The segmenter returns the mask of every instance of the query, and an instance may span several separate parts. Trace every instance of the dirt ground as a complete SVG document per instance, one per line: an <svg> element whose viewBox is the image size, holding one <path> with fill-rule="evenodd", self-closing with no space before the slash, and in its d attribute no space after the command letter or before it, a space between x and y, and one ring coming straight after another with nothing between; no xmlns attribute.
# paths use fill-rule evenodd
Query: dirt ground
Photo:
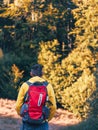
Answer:
<svg viewBox="0 0 98 130"><path fill-rule="evenodd" d="M21 119L17 114L15 110L15 101L10 100L6 99L0 99L0 130L19 130L20 125L21 123ZM61 109L57 109L57 110L54 117L53 118L49 123L49 130L65 130L66 127L66 130L68 130L67 127L68 126L76 124L80 123L79 122L79 120L71 113L67 111Z"/></svg>

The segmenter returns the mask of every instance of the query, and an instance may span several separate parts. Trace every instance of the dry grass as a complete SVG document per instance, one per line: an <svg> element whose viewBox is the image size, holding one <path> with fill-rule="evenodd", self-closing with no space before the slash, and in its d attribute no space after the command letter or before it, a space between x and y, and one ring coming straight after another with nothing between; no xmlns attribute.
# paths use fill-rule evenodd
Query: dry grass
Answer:
<svg viewBox="0 0 98 130"><path fill-rule="evenodd" d="M17 114L15 110L15 101L7 100L8 99L3 100L5 99L0 99L0 130L19 130L19 128L21 120L19 116Z"/></svg>
<svg viewBox="0 0 98 130"><path fill-rule="evenodd" d="M10 100L6 99L0 99L0 130L19 130L20 125L21 123L21 119L17 114L15 110L15 101ZM68 127L74 125L78 124L79 120L73 116L73 114L67 111L61 110L63 109L58 109L56 112L56 113L53 119L49 122L49 126L50 130L67 130Z"/></svg>

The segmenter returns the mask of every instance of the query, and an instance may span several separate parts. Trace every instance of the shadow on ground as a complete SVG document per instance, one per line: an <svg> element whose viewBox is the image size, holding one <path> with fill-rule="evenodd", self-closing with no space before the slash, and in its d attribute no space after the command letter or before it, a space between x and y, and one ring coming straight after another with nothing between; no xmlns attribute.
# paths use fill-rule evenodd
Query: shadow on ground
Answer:
<svg viewBox="0 0 98 130"><path fill-rule="evenodd" d="M56 124L53 122L54 123L50 122L49 125L49 130L98 130L98 121L97 123L95 118L91 118L91 119L86 120L77 124L69 125L71 124L66 125L62 124ZM19 118L15 118L8 116L8 117L0 115L0 130L19 130L21 122L21 119ZM66 120L65 121L66 123Z"/></svg>
<svg viewBox="0 0 98 130"><path fill-rule="evenodd" d="M3 116L0 115L0 130L19 130L21 122L21 119L11 117L7 117ZM54 124L50 123L49 124L49 130L68 130L69 126L59 125L61 124L56 124L52 123ZM71 126L70 125L70 127L71 127Z"/></svg>
<svg viewBox="0 0 98 130"><path fill-rule="evenodd" d="M21 120L17 118L9 117L1 116L0 114L0 130L19 130L20 125L21 121Z"/></svg>

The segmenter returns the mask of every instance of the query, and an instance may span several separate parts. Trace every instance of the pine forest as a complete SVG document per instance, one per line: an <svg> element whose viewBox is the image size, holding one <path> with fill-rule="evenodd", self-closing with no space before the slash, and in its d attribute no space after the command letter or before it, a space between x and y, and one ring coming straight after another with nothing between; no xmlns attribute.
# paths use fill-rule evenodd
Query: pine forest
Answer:
<svg viewBox="0 0 98 130"><path fill-rule="evenodd" d="M58 108L62 108L71 112L79 118L83 120L89 118L94 117L97 129L98 127L98 0L0 0L0 98L7 98L13 100L17 100L17 95L21 86L23 82L30 78L30 69L33 65L38 63L43 65L44 69L44 79L51 83L54 89L55 94ZM95 130L94 128L90 130Z"/></svg>

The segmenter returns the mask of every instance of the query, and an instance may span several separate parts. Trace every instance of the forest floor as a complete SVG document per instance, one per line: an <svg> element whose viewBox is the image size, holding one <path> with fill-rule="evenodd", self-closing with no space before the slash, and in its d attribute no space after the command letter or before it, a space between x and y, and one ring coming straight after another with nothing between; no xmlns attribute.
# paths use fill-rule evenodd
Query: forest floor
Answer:
<svg viewBox="0 0 98 130"><path fill-rule="evenodd" d="M17 114L15 110L15 101L10 100L6 99L0 99L0 130L19 130L20 125L21 123L21 119ZM49 130L68 130L68 127L71 126L75 125L79 123L79 120L71 113L65 110L61 109L57 109L57 110L54 117L53 118L49 123Z"/></svg>

